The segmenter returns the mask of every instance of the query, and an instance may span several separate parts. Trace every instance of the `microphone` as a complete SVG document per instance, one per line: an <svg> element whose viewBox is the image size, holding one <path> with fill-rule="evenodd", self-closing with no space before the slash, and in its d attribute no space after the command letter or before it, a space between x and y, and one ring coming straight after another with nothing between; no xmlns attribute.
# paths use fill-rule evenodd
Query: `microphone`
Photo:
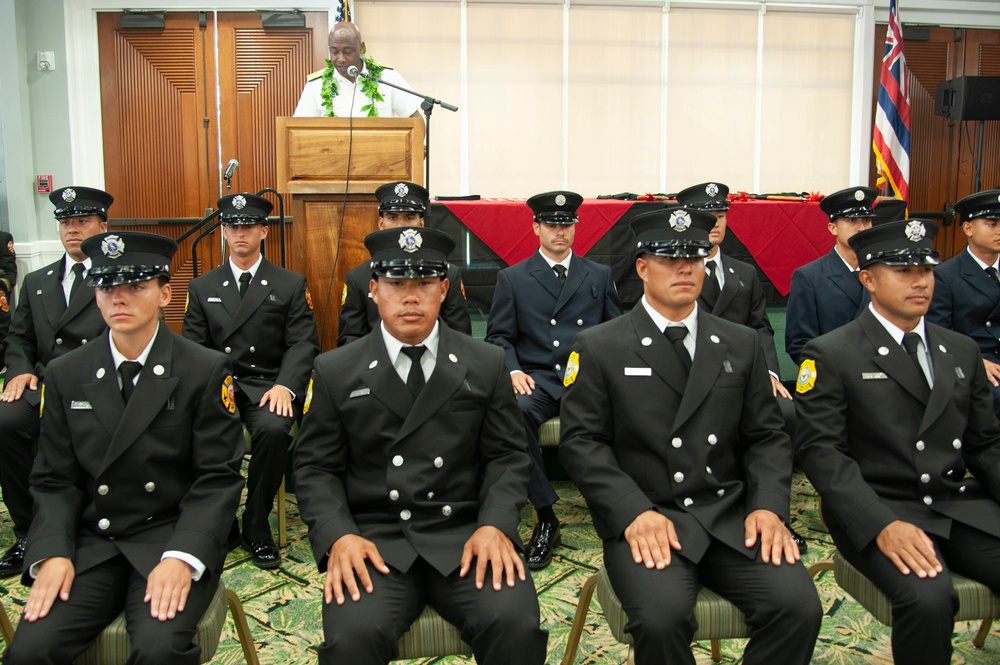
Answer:
<svg viewBox="0 0 1000 665"><path fill-rule="evenodd" d="M359 70L357 66L352 65L350 66L349 66L347 70L347 74L352 77L357 77L359 73Z"/></svg>
<svg viewBox="0 0 1000 665"><path fill-rule="evenodd" d="M226 180L230 180L232 177L236 168L239 166L239 162L235 159L231 159L222 177Z"/></svg>

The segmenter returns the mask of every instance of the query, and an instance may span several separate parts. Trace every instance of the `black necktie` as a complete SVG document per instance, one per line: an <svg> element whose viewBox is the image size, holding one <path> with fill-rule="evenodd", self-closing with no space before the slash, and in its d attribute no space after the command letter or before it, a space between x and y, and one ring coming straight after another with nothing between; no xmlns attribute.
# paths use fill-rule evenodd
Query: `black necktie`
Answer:
<svg viewBox="0 0 1000 665"><path fill-rule="evenodd" d="M687 334L687 328L683 326L669 326L664 329L664 334L673 346L684 369L686 375L690 372L692 361L691 356L684 345L683 341Z"/></svg>
<svg viewBox="0 0 1000 665"><path fill-rule="evenodd" d="M909 332L904 335L903 345L921 375L926 379L926 375L923 368L920 363L918 357L918 347L921 340L919 334L913 332Z"/></svg>
<svg viewBox="0 0 1000 665"><path fill-rule="evenodd" d="M71 269L74 274L74 282L71 284L68 304L71 303L76 294L80 289L83 283L84 279L83 275L85 268L84 264L78 262L73 265Z"/></svg>
<svg viewBox="0 0 1000 665"><path fill-rule="evenodd" d="M1000 285L1000 275L995 267L990 266L985 269L986 273L990 276L991 280L994 285Z"/></svg>
<svg viewBox="0 0 1000 665"><path fill-rule="evenodd" d="M554 264L553 269L557 275L560 285L564 285L567 278L567 268L560 264Z"/></svg>
<svg viewBox="0 0 1000 665"><path fill-rule="evenodd" d="M426 346L407 346L400 350L411 359L411 366L407 376L406 385L415 400L425 384L424 374L420 362L422 356L426 349Z"/></svg>
<svg viewBox="0 0 1000 665"><path fill-rule="evenodd" d="M252 276L250 272L246 271L241 274L239 278L239 291L241 298L245 295L251 280Z"/></svg>
<svg viewBox="0 0 1000 665"><path fill-rule="evenodd" d="M135 387L135 379L143 367L140 362L132 361L123 361L119 367L119 371L122 382L121 392L125 402L127 404Z"/></svg>
<svg viewBox="0 0 1000 665"><path fill-rule="evenodd" d="M701 296L705 302L710 308L714 308L721 291L718 281L715 274L716 264L714 260L708 260L705 265L706 274Z"/></svg>

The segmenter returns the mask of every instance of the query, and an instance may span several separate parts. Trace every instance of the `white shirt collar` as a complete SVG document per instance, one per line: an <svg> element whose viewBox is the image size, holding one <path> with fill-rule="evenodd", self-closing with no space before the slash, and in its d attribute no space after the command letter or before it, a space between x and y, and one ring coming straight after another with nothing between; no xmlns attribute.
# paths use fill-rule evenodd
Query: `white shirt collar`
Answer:
<svg viewBox="0 0 1000 665"><path fill-rule="evenodd" d="M110 348L116 371L120 367L121 363L129 360L118 349L115 343L112 331L109 331ZM144 366L147 360L158 333L161 326L159 324L148 344L135 360Z"/></svg>
<svg viewBox="0 0 1000 665"><path fill-rule="evenodd" d="M392 365L396 367L397 361L401 353L401 349L405 346L413 346L402 342L390 334L385 327L384 322L380 322L380 328L383 340ZM435 320L435 324L429 335L419 344L426 347L427 351L433 359L437 357L440 334L439 328L440 322Z"/></svg>
<svg viewBox="0 0 1000 665"><path fill-rule="evenodd" d="M72 273L72 266L78 262L71 258L68 254L64 254L64 259L63 280L67 279ZM89 257L82 261L84 266L85 274L90 272L92 261L90 257Z"/></svg>
<svg viewBox="0 0 1000 665"><path fill-rule="evenodd" d="M232 271L238 285L239 278L243 272L250 272L252 280L260 266L264 256L260 254L256 262L251 267L246 270L237 267L230 255L229 262Z"/></svg>
<svg viewBox="0 0 1000 665"><path fill-rule="evenodd" d="M549 266L553 270L555 265L563 265L566 269L568 274L570 264L573 254L572 249L562 261L557 262L548 257L546 254L539 249L538 253Z"/></svg>
<svg viewBox="0 0 1000 665"><path fill-rule="evenodd" d="M689 335L696 340L698 329L698 304L695 300L695 305L690 314L680 321L672 321L663 316L652 307L644 294L640 302L661 333L664 331L667 326L678 326L682 325L687 328Z"/></svg>
<svg viewBox="0 0 1000 665"><path fill-rule="evenodd" d="M919 321L912 331L905 331L898 327L883 316L877 311L872 303L869 303L868 308L891 336L895 340L902 345L906 332L915 332L920 336L924 349L929 349L925 329L924 317L921 317Z"/></svg>
<svg viewBox="0 0 1000 665"><path fill-rule="evenodd" d="M974 254L967 245L966 250L976 263L984 270L989 267L998 268L998 264L1000 264L1000 256L990 267L985 263Z"/></svg>
<svg viewBox="0 0 1000 665"><path fill-rule="evenodd" d="M848 261L844 257L840 252L838 247L835 244L834 250L838 257L841 259L848 271L852 273L857 272L857 269L852 267Z"/></svg>

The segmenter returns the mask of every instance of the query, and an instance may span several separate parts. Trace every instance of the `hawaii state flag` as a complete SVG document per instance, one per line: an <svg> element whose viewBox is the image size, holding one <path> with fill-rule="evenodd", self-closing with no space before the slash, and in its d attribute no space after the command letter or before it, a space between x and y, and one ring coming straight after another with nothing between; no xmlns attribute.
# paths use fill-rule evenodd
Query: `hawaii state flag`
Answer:
<svg viewBox="0 0 1000 665"><path fill-rule="evenodd" d="M873 141L878 173L877 185L882 189L888 184L896 198L909 202L908 190L910 165L910 110L902 30L897 9L897 0L890 0L889 9L890 13L882 62Z"/></svg>

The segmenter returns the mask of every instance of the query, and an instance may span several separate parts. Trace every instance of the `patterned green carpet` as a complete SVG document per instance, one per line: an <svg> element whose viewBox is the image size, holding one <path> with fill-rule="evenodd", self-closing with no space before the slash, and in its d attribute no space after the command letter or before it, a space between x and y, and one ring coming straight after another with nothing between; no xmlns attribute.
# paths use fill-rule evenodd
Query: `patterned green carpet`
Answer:
<svg viewBox="0 0 1000 665"><path fill-rule="evenodd" d="M288 495L289 545L284 552L284 563L278 572L264 572L252 566L243 550L234 551L226 562L225 584L242 598L261 663L280 665L315 663L314 645L322 640L320 604L322 579L312 560L303 524L299 518L293 495ZM582 498L570 482L562 481L556 484L562 500L556 508L563 522L563 544L551 566L533 575L540 601L543 626L549 631L548 664L561 662L582 583L601 566L601 548ZM855 665L892 663L888 629L878 623L834 584L832 572L825 572L816 583L826 614L812 663ZM809 539L809 551L804 559L806 566L829 557L833 548L819 520L814 492L801 473L795 475L793 489L793 525ZM575 663L592 664L625 663L628 648L616 643L605 623L595 597ZM962 622L956 625L954 664L988 664L1000 663L1000 627L995 626L982 651L976 650L971 642L979 624ZM222 643L212 663L225 664L245 662L231 622L227 621ZM0 588L0 597L15 623L26 598L26 588L13 580L6 580ZM724 663L740 663L744 640L727 640L722 643ZM693 646L698 664L711 662L708 642ZM471 658L452 657L409 662L452 664L472 662ZM524 510L521 529L524 539L530 535L531 512ZM4 533L10 534L10 525L5 512L0 512Z"/></svg>

